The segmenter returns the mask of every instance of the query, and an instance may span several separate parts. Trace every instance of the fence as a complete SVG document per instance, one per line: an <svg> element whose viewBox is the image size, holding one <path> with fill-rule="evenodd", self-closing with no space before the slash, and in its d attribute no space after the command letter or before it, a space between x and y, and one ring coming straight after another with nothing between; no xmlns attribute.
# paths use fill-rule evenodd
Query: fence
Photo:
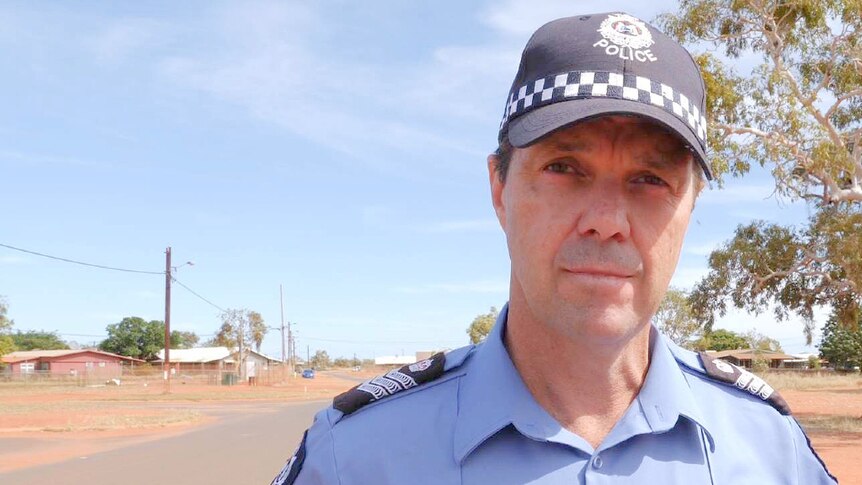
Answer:
<svg viewBox="0 0 862 485"><path fill-rule="evenodd" d="M19 373L4 372L0 371L0 382L29 386L68 386L131 385L146 385L161 384L164 379L164 372L161 366L141 365L139 366L124 366L118 370L111 371L99 369L71 374L52 373L51 371L35 371ZM222 385L273 385L281 382L290 375L288 367L277 364L256 369L254 379L245 378L242 383L235 369L203 368L175 368L171 376L172 383L178 384L215 386Z"/></svg>

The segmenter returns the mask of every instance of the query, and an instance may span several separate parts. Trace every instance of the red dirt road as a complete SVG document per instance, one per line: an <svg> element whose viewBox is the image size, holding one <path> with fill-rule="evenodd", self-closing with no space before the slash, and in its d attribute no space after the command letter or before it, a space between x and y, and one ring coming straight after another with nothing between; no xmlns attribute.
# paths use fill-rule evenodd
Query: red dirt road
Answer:
<svg viewBox="0 0 862 485"><path fill-rule="evenodd" d="M862 433L812 431L808 433L813 446L832 474L836 476L841 484L862 484L862 467L859 462L862 455ZM825 390L785 390L781 392L793 411L794 415L804 423L807 416L852 416L862 422L862 389L827 389Z"/></svg>
<svg viewBox="0 0 862 485"><path fill-rule="evenodd" d="M180 389L170 396L153 400L160 391L153 389L76 389L71 391L0 393L0 483L83 483L71 479L73 469L90 478L146 461L156 467L162 458L168 468L156 472L163 479L154 481L151 475L139 483L177 483L177 476L183 477L182 483L229 483L227 464L247 463L251 470L243 470L236 483L264 483L291 452L302 432L309 424L314 411L327 403L313 400L329 397L350 387L364 375L322 373L314 380L298 380L286 386L251 388L242 386ZM832 473L844 484L862 484L862 468L858 465L862 450L862 433L812 429L809 433L813 445ZM818 390L783 390L782 394L803 423L812 416L850 416L862 419L862 388ZM106 474L104 482L86 480L90 484L117 483ZM272 448L262 452L256 443L268 441ZM209 455L191 454L189 450L208 450ZM299 407L284 405L285 401L300 401ZM137 429L125 426L129 422L141 424ZM199 466L202 474L187 475ZM132 478L122 482L126 485L139 482ZM185 412L182 420L170 419ZM224 449L218 447L218 440L224 441ZM273 421L279 421L277 433Z"/></svg>

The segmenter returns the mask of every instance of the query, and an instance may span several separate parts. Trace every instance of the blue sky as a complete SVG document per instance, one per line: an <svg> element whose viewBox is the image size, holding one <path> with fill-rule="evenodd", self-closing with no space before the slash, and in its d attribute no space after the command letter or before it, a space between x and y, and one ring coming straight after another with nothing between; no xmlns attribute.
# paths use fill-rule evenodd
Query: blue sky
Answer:
<svg viewBox="0 0 862 485"><path fill-rule="evenodd" d="M369 357L465 344L467 324L478 314L503 305L508 293L508 256L490 204L484 156L496 146L496 129L522 46L536 27L556 17L621 9L648 20L675 7L675 2L582 1L390 2L8 2L0 6L0 178L4 201L0 243L97 264L152 271L164 270L164 248L172 245L175 265L191 259L196 266L179 268L176 278L219 306L258 310L270 326L279 326L279 283L284 285L285 319L296 322L298 351L325 349L332 355ZM164 277L85 268L0 248L0 295L6 295L17 330L46 329L82 343L102 340L106 326L132 314L153 320L164 318ZM730 236L737 225L758 218L781 223L801 223L807 215L804 206L774 200L769 174L759 172L701 196L673 284L689 288L706 272L708 252ZM172 328L210 335L218 329L218 310L177 286L173 294ZM718 324L741 332L753 328L779 339L788 351L806 351L800 322L775 324L767 314L756 318L736 311ZM264 341L263 351L280 356L280 335L273 330Z"/></svg>

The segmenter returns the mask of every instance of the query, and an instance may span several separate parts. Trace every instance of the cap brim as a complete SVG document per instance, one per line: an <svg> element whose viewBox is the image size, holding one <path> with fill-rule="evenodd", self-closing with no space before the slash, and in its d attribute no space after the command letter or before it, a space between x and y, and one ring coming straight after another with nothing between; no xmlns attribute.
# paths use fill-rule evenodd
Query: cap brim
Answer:
<svg viewBox="0 0 862 485"><path fill-rule="evenodd" d="M511 121L508 126L508 138L511 145L520 148L526 147L558 129L599 116L617 114L641 116L653 120L680 136L691 149L708 180L712 180L703 145L687 125L680 119L660 108L635 101L610 98L589 98L563 101L537 108Z"/></svg>

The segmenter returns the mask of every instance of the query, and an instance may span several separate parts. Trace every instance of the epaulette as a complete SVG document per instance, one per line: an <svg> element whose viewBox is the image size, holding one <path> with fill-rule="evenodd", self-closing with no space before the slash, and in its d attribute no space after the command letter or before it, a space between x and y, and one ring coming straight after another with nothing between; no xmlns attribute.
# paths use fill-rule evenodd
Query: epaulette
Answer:
<svg viewBox="0 0 862 485"><path fill-rule="evenodd" d="M704 352L700 352L699 356L705 370L707 377L724 383L733 385L763 400L784 415L791 415L791 409L783 397L761 378L744 369L720 359L714 357Z"/></svg>
<svg viewBox="0 0 862 485"><path fill-rule="evenodd" d="M393 370L362 383L335 397L333 401L333 408L342 412L346 416L371 403L422 384L436 379L443 375L446 369L446 355L440 352L427 359Z"/></svg>

